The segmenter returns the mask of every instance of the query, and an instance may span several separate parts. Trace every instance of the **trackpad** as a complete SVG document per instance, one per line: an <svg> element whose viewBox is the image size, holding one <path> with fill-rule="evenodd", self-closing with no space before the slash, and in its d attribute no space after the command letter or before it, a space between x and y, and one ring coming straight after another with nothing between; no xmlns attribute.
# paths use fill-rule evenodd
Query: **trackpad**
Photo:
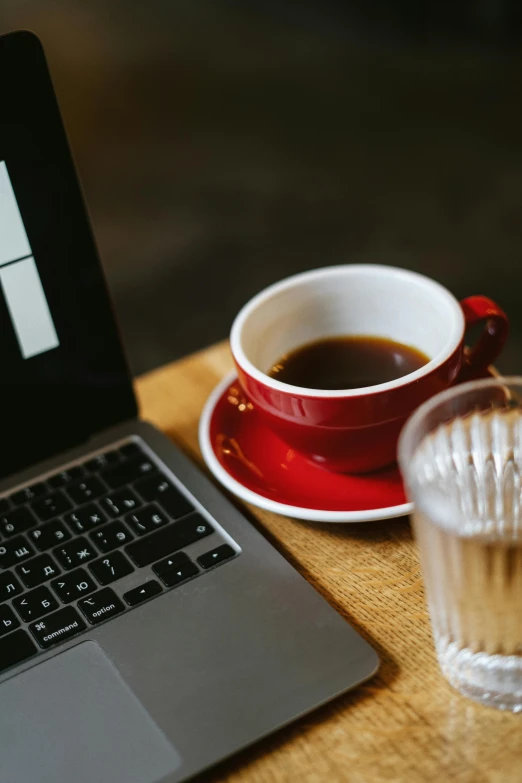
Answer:
<svg viewBox="0 0 522 783"><path fill-rule="evenodd" d="M32 780L45 783L156 783L180 766L180 756L147 712L100 647L94 642L84 642L0 685L0 781L12 783L27 783Z"/></svg>

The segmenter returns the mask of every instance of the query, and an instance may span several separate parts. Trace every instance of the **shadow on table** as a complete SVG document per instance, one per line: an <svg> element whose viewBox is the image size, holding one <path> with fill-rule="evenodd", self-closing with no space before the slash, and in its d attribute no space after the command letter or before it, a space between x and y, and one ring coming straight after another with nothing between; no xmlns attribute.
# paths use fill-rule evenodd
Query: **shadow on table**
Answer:
<svg viewBox="0 0 522 783"><path fill-rule="evenodd" d="M357 538L369 541L380 540L384 538L391 538L403 541L413 541L413 535L411 529L409 515L389 519L357 523L328 523L305 521L300 521L301 524L315 531L325 532L344 538Z"/></svg>

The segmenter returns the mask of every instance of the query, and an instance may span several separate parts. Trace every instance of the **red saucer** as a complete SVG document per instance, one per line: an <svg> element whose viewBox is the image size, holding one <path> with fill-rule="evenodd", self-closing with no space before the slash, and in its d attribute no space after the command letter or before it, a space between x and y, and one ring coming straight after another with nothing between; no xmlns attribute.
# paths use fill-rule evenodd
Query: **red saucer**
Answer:
<svg viewBox="0 0 522 783"><path fill-rule="evenodd" d="M398 468L394 467L370 474L356 475L330 473L310 462L287 445L261 422L254 408L244 397L236 376L232 374L221 382L208 399L200 420L200 445L206 462L212 472L225 487L244 500L260 507L288 516L321 522L352 522L371 521L401 516L411 512L412 504L407 502Z"/></svg>

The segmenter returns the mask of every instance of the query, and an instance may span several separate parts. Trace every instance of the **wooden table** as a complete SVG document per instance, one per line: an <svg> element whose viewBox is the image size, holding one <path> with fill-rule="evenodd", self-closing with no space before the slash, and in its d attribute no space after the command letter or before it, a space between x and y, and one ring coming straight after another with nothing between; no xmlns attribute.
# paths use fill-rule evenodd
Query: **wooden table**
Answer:
<svg viewBox="0 0 522 783"><path fill-rule="evenodd" d="M439 672L434 653L429 621L425 608L417 551L407 518L363 524L313 524L285 518L252 507L248 510L270 540L336 609L374 646L383 661L378 675L364 685L204 775L204 781L244 781L250 783L276 783L280 781L373 783L396 782L509 783L522 781L522 717L481 706L462 697L449 686ZM197 435L198 420L203 404L214 386L232 366L227 344L221 344L137 379L137 389L143 417L153 422L201 464Z"/></svg>

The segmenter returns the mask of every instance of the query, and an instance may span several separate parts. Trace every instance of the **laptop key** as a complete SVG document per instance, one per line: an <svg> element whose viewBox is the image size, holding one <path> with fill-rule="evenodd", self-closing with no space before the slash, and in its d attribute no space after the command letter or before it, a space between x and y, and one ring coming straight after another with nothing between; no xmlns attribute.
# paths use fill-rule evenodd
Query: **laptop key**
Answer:
<svg viewBox="0 0 522 783"><path fill-rule="evenodd" d="M68 639L80 632L85 630L86 626L78 612L72 607L66 607L54 613L47 616L43 619L30 624L29 629L40 646L45 649Z"/></svg>
<svg viewBox="0 0 522 783"><path fill-rule="evenodd" d="M75 503L80 504L86 503L98 497L106 492L106 487L97 476L89 476L78 482L66 487L66 491Z"/></svg>
<svg viewBox="0 0 522 783"><path fill-rule="evenodd" d="M29 529L37 524L37 520L28 507L20 507L12 510L0 516L0 531L7 537L17 535Z"/></svg>
<svg viewBox="0 0 522 783"><path fill-rule="evenodd" d="M72 506L70 502L62 491L58 490L42 498L38 499L31 504L32 509L40 521L47 521L70 510Z"/></svg>
<svg viewBox="0 0 522 783"><path fill-rule="evenodd" d="M76 599L86 595L97 589L97 585L85 569L80 568L66 574L51 582L51 587L58 596L62 603L68 603Z"/></svg>
<svg viewBox="0 0 522 783"><path fill-rule="evenodd" d="M137 442L133 441L123 445L120 449L120 453L124 458L128 458L133 457L137 455L143 455L143 451Z"/></svg>
<svg viewBox="0 0 522 783"><path fill-rule="evenodd" d="M8 540L0 544L0 568L8 568L33 556L35 553L33 549L28 543L25 537L21 535Z"/></svg>
<svg viewBox="0 0 522 783"><path fill-rule="evenodd" d="M13 600L13 606L23 621L28 622L34 620L59 608L59 605L56 599L50 592L47 587L41 586Z"/></svg>
<svg viewBox="0 0 522 783"><path fill-rule="evenodd" d="M186 497L169 481L161 474L157 474L142 479L134 484L135 488L142 497L147 501L158 501L171 518L176 519L193 511L194 507Z"/></svg>
<svg viewBox="0 0 522 783"><path fill-rule="evenodd" d="M20 626L20 623L11 608L6 604L2 604L0 607L0 637L6 634Z"/></svg>
<svg viewBox="0 0 522 783"><path fill-rule="evenodd" d="M38 650L27 633L22 630L18 630L13 633L5 637L0 639L0 671L3 671L33 656Z"/></svg>
<svg viewBox="0 0 522 783"><path fill-rule="evenodd" d="M173 563L171 567L166 567L166 563L171 559L168 559L157 565L161 567L161 571L157 571L157 566L153 566L153 569L158 575L161 580L166 586L171 587L176 585L200 573L196 565L189 560L186 562Z"/></svg>
<svg viewBox="0 0 522 783"><path fill-rule="evenodd" d="M50 548L70 539L71 535L63 523L58 520L54 520L29 532L29 540L34 544L39 551L42 552Z"/></svg>
<svg viewBox="0 0 522 783"><path fill-rule="evenodd" d="M65 515L65 520L74 533L82 533L93 529L106 522L108 518L99 508L95 503L91 503Z"/></svg>
<svg viewBox="0 0 522 783"><path fill-rule="evenodd" d="M125 608L124 605L111 588L105 588L87 598L82 599L78 603L78 607L86 617L90 624L96 624L110 618L119 613Z"/></svg>
<svg viewBox="0 0 522 783"><path fill-rule="evenodd" d="M3 513L11 508L11 505L8 499L8 498L3 497L5 498L0 498L0 513Z"/></svg>
<svg viewBox="0 0 522 783"><path fill-rule="evenodd" d="M112 517L117 517L134 510L138 508L142 505L142 501L138 497L130 488L124 488L112 493L99 501L102 506Z"/></svg>
<svg viewBox="0 0 522 783"><path fill-rule="evenodd" d="M142 509L125 517L126 521L138 535L142 536L166 524L170 521L166 514L159 509L155 504L150 504Z"/></svg>
<svg viewBox="0 0 522 783"><path fill-rule="evenodd" d="M47 494L49 490L47 486L42 482L40 482L24 488L21 490L12 494L10 498L14 505L19 505L31 501L40 496Z"/></svg>
<svg viewBox="0 0 522 783"><path fill-rule="evenodd" d="M94 562L89 565L90 570L98 581L103 585L110 584L118 579L127 575L133 571L133 567L125 556L121 552L117 551L105 556Z"/></svg>
<svg viewBox="0 0 522 783"><path fill-rule="evenodd" d="M129 545L124 549L139 568L148 565L211 534L214 530L208 521L199 514L193 514Z"/></svg>
<svg viewBox="0 0 522 783"><path fill-rule="evenodd" d="M95 531L90 534L91 539L102 553L108 552L133 540L133 536L121 521L117 520L104 526L99 530Z"/></svg>
<svg viewBox="0 0 522 783"><path fill-rule="evenodd" d="M197 561L204 569L208 569L235 556L236 553L232 547L228 544L224 544L198 557Z"/></svg>
<svg viewBox="0 0 522 783"><path fill-rule="evenodd" d="M123 596L124 600L128 603L129 606L135 606L157 595L163 591L159 583L155 580L149 580L143 584L127 592Z"/></svg>
<svg viewBox="0 0 522 783"><path fill-rule="evenodd" d="M67 570L74 568L95 558L97 553L93 545L84 537L78 537L60 547L53 550L53 553L63 567Z"/></svg>
<svg viewBox="0 0 522 783"><path fill-rule="evenodd" d="M23 587L13 573L9 571L0 573L0 603L19 594L23 591Z"/></svg>
<svg viewBox="0 0 522 783"><path fill-rule="evenodd" d="M85 463L85 468L90 472L97 472L110 465L119 462L119 454L115 451L110 451L98 455Z"/></svg>
<svg viewBox="0 0 522 783"><path fill-rule="evenodd" d="M63 487L71 483L76 481L86 474L83 466L73 466L52 476L47 479L47 483L53 488Z"/></svg>
<svg viewBox="0 0 522 783"><path fill-rule="evenodd" d="M156 470L156 466L146 456L136 456L112 468L103 470L100 474L111 489L116 489L126 484L128 484Z"/></svg>
<svg viewBox="0 0 522 783"><path fill-rule="evenodd" d="M48 554L42 554L27 562L16 567L16 572L26 587L31 588L36 586L59 574L60 570Z"/></svg>
<svg viewBox="0 0 522 783"><path fill-rule="evenodd" d="M191 563L189 556L184 552L178 552L154 564L152 568L155 573L160 576L163 572L167 572L179 566L183 566Z"/></svg>

